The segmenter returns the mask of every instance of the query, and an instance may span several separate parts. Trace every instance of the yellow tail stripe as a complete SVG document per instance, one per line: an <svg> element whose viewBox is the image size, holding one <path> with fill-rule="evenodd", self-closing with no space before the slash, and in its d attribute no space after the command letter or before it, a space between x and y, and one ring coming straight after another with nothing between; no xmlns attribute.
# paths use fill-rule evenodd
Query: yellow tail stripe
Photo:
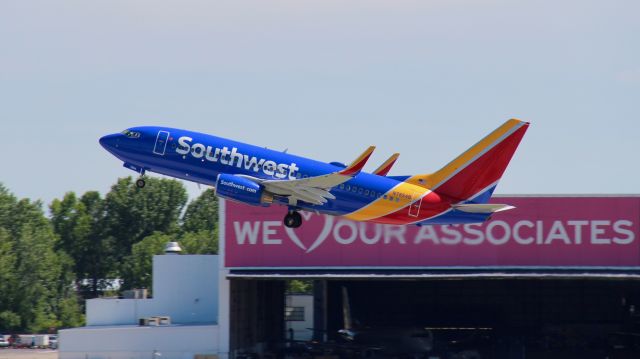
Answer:
<svg viewBox="0 0 640 359"><path fill-rule="evenodd" d="M428 189L404 182L401 182L385 193L385 195L375 200L368 205L362 208L344 216L349 219L359 221L364 221L381 217L399 210L409 205L416 200L430 192ZM399 197L399 201L395 199Z"/></svg>

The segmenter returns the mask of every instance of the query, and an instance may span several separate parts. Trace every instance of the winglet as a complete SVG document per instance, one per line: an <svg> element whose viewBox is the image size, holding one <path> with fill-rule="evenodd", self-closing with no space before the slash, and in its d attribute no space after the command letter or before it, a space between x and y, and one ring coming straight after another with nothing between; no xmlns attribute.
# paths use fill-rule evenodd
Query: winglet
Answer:
<svg viewBox="0 0 640 359"><path fill-rule="evenodd" d="M354 176L360 172L368 160L375 149L375 146L371 146L361 154L357 159L344 169L339 172L340 175L350 176Z"/></svg>
<svg viewBox="0 0 640 359"><path fill-rule="evenodd" d="M375 170L372 173L376 175L382 176L386 176L398 158L400 154L398 153L394 153L394 154Z"/></svg>

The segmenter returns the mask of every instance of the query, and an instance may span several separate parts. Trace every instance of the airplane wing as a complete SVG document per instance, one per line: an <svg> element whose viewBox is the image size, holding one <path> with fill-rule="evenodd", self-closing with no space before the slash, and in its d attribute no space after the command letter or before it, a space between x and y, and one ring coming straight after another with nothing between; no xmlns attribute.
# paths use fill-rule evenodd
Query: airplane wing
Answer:
<svg viewBox="0 0 640 359"><path fill-rule="evenodd" d="M376 146L370 146L367 150L362 153L356 160L342 170L319 176L289 180L267 180L250 177L250 179L263 185L268 192L289 197L289 205L296 205L298 200L317 205L321 205L325 203L330 199L335 199L335 196L328 191L332 188L349 180L358 174L364 166L374 150Z"/></svg>
<svg viewBox="0 0 640 359"><path fill-rule="evenodd" d="M394 154L375 170L371 173L373 174L381 176L386 176L398 158L400 154L398 153L394 153Z"/></svg>

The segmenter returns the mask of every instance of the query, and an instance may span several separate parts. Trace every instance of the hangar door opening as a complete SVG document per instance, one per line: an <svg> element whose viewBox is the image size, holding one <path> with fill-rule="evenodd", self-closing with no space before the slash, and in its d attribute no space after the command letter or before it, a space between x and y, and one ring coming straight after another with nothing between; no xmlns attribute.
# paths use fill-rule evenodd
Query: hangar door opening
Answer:
<svg viewBox="0 0 640 359"><path fill-rule="evenodd" d="M284 339L284 331L285 281L277 280L230 279L230 358L244 358L258 356L265 356L271 353L275 353Z"/></svg>
<svg viewBox="0 0 640 359"><path fill-rule="evenodd" d="M428 332L433 341L429 356L442 358L630 358L640 354L640 282L633 280L602 280L478 279L472 280L339 280L327 281L327 331L330 340L340 341L339 331L345 327L344 291L348 293L349 308L353 328L393 328L400 333L403 328L420 328Z"/></svg>

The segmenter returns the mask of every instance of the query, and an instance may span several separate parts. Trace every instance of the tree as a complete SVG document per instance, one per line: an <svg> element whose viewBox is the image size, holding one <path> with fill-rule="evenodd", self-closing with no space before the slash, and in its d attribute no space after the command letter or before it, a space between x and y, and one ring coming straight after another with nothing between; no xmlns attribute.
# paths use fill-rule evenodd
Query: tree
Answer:
<svg viewBox="0 0 640 359"><path fill-rule="evenodd" d="M196 232L204 230L213 231L217 228L218 220L218 201L213 189L207 189L197 198L189 203L185 211L182 222L183 222L182 229L185 232Z"/></svg>
<svg viewBox="0 0 640 359"><path fill-rule="evenodd" d="M187 194L183 185L175 180L152 178L147 178L147 185L142 189L136 187L130 177L119 179L106 196L104 206L104 219L101 225L104 238L112 244L111 260L118 264L119 274L127 270L125 260L132 252L132 246L155 232L171 234L177 232L179 228L179 216L187 201ZM133 288L134 277L123 275L124 281L122 285L124 289Z"/></svg>
<svg viewBox="0 0 640 359"><path fill-rule="evenodd" d="M61 320L62 315L79 317L80 313L73 286L74 277L71 258L63 251L57 249L58 238L53 231L53 227L42 211L42 205L39 201L34 202L24 199L19 200L0 185L0 281L0 330L27 330L36 332L68 322ZM61 311L61 302L67 303L65 312Z"/></svg>
<svg viewBox="0 0 640 359"><path fill-rule="evenodd" d="M182 234L179 239L182 246L186 253L193 254L218 254L218 202L213 189L207 189L197 198L189 203L182 220Z"/></svg>
<svg viewBox="0 0 640 359"><path fill-rule="evenodd" d="M19 315L12 311L14 301L13 298L14 293L12 289L15 284L15 257L13 254L13 245L10 237L6 229L0 227L0 332L7 331L11 331L17 329L20 325L21 321Z"/></svg>
<svg viewBox="0 0 640 359"><path fill-rule="evenodd" d="M313 281L311 280L289 280L287 284L287 292L292 293L300 293L311 294L311 293L313 289Z"/></svg>
<svg viewBox="0 0 640 359"><path fill-rule="evenodd" d="M11 237L17 233L18 233L19 226L16 225L13 209L16 205L17 201L16 197L12 194L0 183L0 226L6 230Z"/></svg>
<svg viewBox="0 0 640 359"><path fill-rule="evenodd" d="M130 255L125 260L123 266L122 274L124 281L128 284L130 288L146 288L151 289L152 279L152 260L153 256L164 252L165 244L175 240L173 236L158 232L146 237L141 241L133 245Z"/></svg>
<svg viewBox="0 0 640 359"><path fill-rule="evenodd" d="M218 203L213 190L208 189L197 198L189 203L182 218L182 226L179 234L175 231L165 232L157 232L132 245L131 254L124 258L123 263L122 277L129 288L146 288L151 289L152 279L152 256L164 253L164 249L167 242L175 241L179 242L185 254L216 254L218 250L217 212Z"/></svg>
<svg viewBox="0 0 640 359"><path fill-rule="evenodd" d="M53 326L58 327L77 326L83 322L77 290L81 290L89 284L92 296L97 296L106 285L109 278L123 278L122 288L151 287L152 255L162 253L167 242L179 240L185 252L193 254L218 253L217 215L218 203L213 190L208 190L192 201L180 217L187 201L186 191L180 182L173 180L149 178L144 189L137 188L130 177L119 179L104 198L96 191L88 191L80 197L71 191L50 204L51 219L44 217L41 203L17 198L0 184L0 331L41 331Z"/></svg>
<svg viewBox="0 0 640 359"><path fill-rule="evenodd" d="M130 254L131 246L140 241L145 237L155 232L172 233L177 232L179 216L187 200L186 190L180 182L173 180L154 178L148 178L146 187L142 189L135 186L130 177L119 179L105 198L105 233L115 239L115 243L119 246L117 252L121 253L119 260Z"/></svg>
<svg viewBox="0 0 640 359"><path fill-rule="evenodd" d="M213 231L202 230L198 232L187 232L179 236L166 234L158 232L146 237L141 241L133 245L131 254L124 259L123 263L122 278L129 286L129 288L147 288L151 290L152 280L152 259L154 255L159 255L164 253L165 247L168 242L178 241L182 248L184 254L216 254L218 246L217 234L217 230Z"/></svg>
<svg viewBox="0 0 640 359"><path fill-rule="evenodd" d="M107 285L105 279L110 274L114 274L114 266L112 242L104 234L101 226L104 221L104 201L98 192L88 191L78 200L73 192L66 193L62 200L55 199L50 205L51 217L51 222L56 233L59 237L58 247L66 252L73 260L72 268L77 277L76 286L84 292L88 284L90 293L89 297L96 297L100 291Z"/></svg>
<svg viewBox="0 0 640 359"><path fill-rule="evenodd" d="M0 286L0 329L9 330L27 330L36 332L64 323L60 319L63 314L59 305L61 300L71 304L76 300L73 290L74 275L72 270L71 259L62 251L57 249L58 240L49 221L44 215L40 201L32 202L25 199L19 200L0 185L0 278L3 282ZM79 309L76 301L75 306L69 305L64 314L79 317Z"/></svg>
<svg viewBox="0 0 640 359"><path fill-rule="evenodd" d="M189 254L218 254L218 231L217 228L213 231L203 230L196 232L188 232L184 233L180 236L179 241L184 253Z"/></svg>
<svg viewBox="0 0 640 359"><path fill-rule="evenodd" d="M32 331L38 331L53 326L57 326L56 315L53 304L59 294L57 290L58 279L65 276L60 265L58 256L53 247L56 238L50 228L42 228L29 223L24 223L20 236L16 241L14 254L16 258L15 274L17 279L15 283L14 304L17 308L22 320L22 327ZM65 283L67 287L73 283Z"/></svg>

